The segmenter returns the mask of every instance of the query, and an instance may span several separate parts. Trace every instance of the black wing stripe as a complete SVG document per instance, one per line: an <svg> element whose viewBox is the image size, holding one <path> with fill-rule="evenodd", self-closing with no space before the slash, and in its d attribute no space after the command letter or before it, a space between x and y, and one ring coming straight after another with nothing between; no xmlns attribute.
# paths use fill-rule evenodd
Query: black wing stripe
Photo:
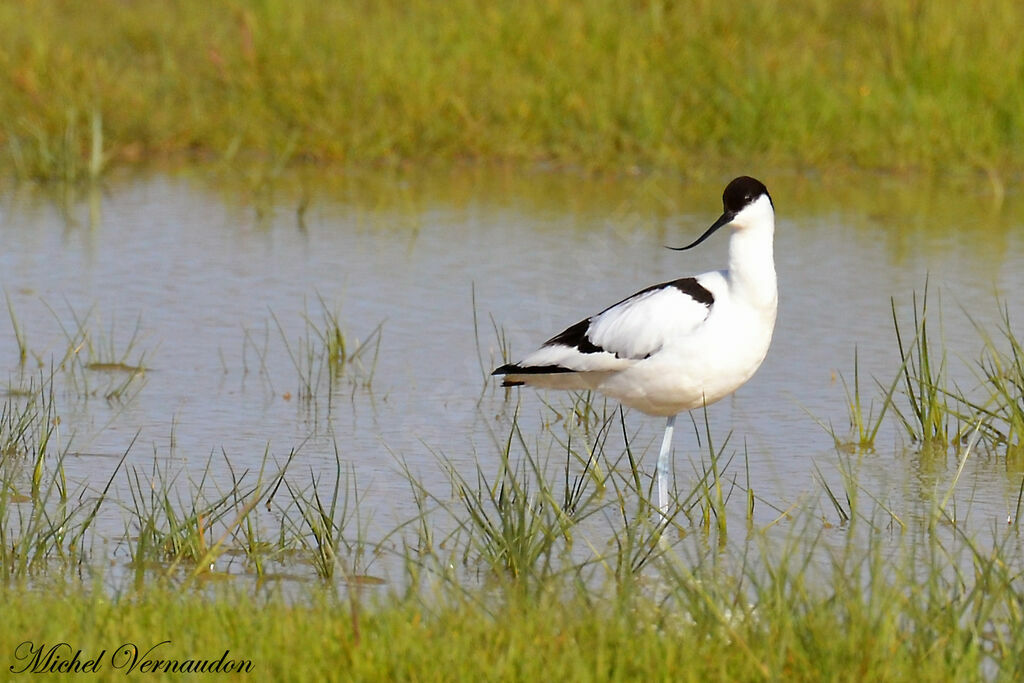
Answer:
<svg viewBox="0 0 1024 683"><path fill-rule="evenodd" d="M573 325L557 335L546 341L542 346L553 346L560 345L576 349L581 353L586 354L603 352L605 350L594 343L588 338L587 334L592 319L588 318Z"/></svg>
<svg viewBox="0 0 1024 683"><path fill-rule="evenodd" d="M517 364L506 364L494 370L491 375L506 375L511 374L518 375L572 373L577 371L572 369L557 365L529 366L521 366ZM520 381L505 379L502 386L518 386L525 383Z"/></svg>

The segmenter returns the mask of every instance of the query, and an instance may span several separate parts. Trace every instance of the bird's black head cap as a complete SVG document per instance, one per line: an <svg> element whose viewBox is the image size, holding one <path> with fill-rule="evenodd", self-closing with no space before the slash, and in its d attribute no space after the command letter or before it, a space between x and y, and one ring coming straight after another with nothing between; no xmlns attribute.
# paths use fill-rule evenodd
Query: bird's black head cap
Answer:
<svg viewBox="0 0 1024 683"><path fill-rule="evenodd" d="M730 213L734 215L762 195L768 196L770 202L771 200L765 185L756 179L748 176L740 176L731 181L723 191L723 209L725 213Z"/></svg>

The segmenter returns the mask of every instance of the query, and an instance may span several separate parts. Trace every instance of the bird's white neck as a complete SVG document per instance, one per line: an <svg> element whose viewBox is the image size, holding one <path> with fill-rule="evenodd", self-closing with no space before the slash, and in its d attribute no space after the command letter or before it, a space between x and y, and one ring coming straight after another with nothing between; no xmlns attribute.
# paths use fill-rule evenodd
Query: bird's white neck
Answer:
<svg viewBox="0 0 1024 683"><path fill-rule="evenodd" d="M730 288L735 296L759 308L769 308L774 311L777 300L777 286L773 255L774 217L770 203L766 197L761 200L764 204L756 214L750 217L751 222L736 227L729 244L729 276Z"/></svg>

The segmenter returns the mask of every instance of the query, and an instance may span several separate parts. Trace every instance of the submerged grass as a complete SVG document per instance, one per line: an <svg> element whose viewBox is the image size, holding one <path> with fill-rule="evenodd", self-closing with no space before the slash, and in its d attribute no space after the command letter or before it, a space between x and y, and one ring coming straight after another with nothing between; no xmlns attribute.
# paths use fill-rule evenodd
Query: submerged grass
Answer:
<svg viewBox="0 0 1024 683"><path fill-rule="evenodd" d="M545 1L484 3L473 0L328 4L306 0L208 4L193 0L132 5L106 0L80 6L21 0L0 6L0 67L10 76L0 93L0 165L20 177L53 180L95 179L108 165L171 155L211 156L234 163L257 158L273 169L292 160L366 164L475 159L521 162L547 161L591 168L659 167L686 170L698 156L707 164L839 165L936 170L952 166L983 171L1000 195L1007 169L1024 169L1024 54L1015 48L1024 27L1024 10L1016 0L994 0L983 13L957 2L830 3L813 0L741 8L721 3L612 2L602 0L560 5Z"/></svg>
<svg viewBox="0 0 1024 683"><path fill-rule="evenodd" d="M142 322L139 316L126 340L113 317L106 330L93 323L94 309L89 307L84 314L67 305L70 322L65 322L57 312L44 302L56 320L65 338L65 347L57 367L66 372L69 387L82 397L100 396L109 401L126 401L144 385L146 369L145 363L146 352L137 349L140 339Z"/></svg>
<svg viewBox="0 0 1024 683"><path fill-rule="evenodd" d="M353 389L371 387L379 353L383 323L378 324L362 342L352 339L342 330L338 315L318 294L319 320L307 312L303 314L304 331L295 342L289 341L289 336L280 320L271 312L272 317L298 376L298 397L305 401L313 401L322 392L326 392L329 407L335 392L344 379Z"/></svg>

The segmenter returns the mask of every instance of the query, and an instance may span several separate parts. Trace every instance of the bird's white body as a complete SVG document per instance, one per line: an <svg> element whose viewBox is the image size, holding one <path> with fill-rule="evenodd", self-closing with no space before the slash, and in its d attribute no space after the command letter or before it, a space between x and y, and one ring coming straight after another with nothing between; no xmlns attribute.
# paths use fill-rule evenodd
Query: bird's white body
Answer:
<svg viewBox="0 0 1024 683"><path fill-rule="evenodd" d="M669 417L658 472L665 469L674 416L678 413L708 405L734 392L755 373L768 352L776 317L778 295L773 257L774 207L765 187L755 179L743 177L731 182L722 198L725 210L722 216L691 248L722 226L732 227L728 268L652 286L563 331L519 362L498 368L494 374L503 374L505 386L523 384L556 389L595 390L646 414ZM663 513L666 507L663 479L660 483Z"/></svg>

